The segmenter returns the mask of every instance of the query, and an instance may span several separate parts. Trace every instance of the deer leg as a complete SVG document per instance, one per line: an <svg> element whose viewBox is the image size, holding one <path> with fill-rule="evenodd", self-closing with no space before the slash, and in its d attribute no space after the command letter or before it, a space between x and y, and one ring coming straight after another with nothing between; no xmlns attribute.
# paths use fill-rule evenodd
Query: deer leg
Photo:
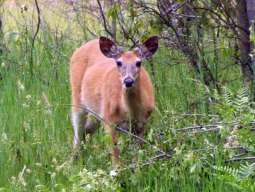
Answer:
<svg viewBox="0 0 255 192"><path fill-rule="evenodd" d="M81 125L84 123L86 114L83 111L79 110L81 111L76 110L78 111L72 111L71 118L72 116L72 123L74 131L73 148L75 149L79 148L80 144L80 142L82 139L84 134L84 130L83 130Z"/></svg>
<svg viewBox="0 0 255 192"><path fill-rule="evenodd" d="M144 137L144 123L142 122L134 122L132 126L132 132L137 136L141 138L141 139L136 138L135 141L137 143L142 146L144 143L142 140Z"/></svg>
<svg viewBox="0 0 255 192"><path fill-rule="evenodd" d="M73 147L76 148L78 147L80 142L79 131L80 120L81 116L80 112L72 112L72 123L74 131Z"/></svg>
<svg viewBox="0 0 255 192"><path fill-rule="evenodd" d="M93 118L93 116L89 115L88 114L86 121L84 125L85 133L86 134L92 134L96 131L99 124L99 121Z"/></svg>
<svg viewBox="0 0 255 192"><path fill-rule="evenodd" d="M75 83L75 79L71 78L72 86L72 102L71 115L72 125L74 130L73 147L74 149L79 148L81 136L80 132L82 131L80 130L82 117L84 113L80 106L80 101L79 86L74 86L76 82Z"/></svg>

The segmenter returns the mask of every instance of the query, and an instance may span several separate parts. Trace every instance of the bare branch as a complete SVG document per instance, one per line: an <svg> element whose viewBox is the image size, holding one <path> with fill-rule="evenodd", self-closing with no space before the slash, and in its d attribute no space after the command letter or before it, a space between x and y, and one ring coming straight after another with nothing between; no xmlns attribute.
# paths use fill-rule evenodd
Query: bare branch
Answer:
<svg viewBox="0 0 255 192"><path fill-rule="evenodd" d="M173 157L171 156L166 156L165 154L161 154L156 156L155 156L151 158L147 161L143 163L139 164L134 164L136 163L131 164L128 166L124 168L119 170L120 172L123 171L131 169L139 168L137 167L141 168L145 166L151 165L156 163L157 162L159 161L157 160L163 160L170 159Z"/></svg>
<svg viewBox="0 0 255 192"><path fill-rule="evenodd" d="M236 158L229 159L225 161L226 163L230 162L243 161L255 161L255 156L250 156L252 157L248 157Z"/></svg>
<svg viewBox="0 0 255 192"><path fill-rule="evenodd" d="M103 20L103 25L105 30L111 37L112 38L113 38L113 34L112 33L110 29L109 31L109 25L107 24L107 20L106 20L104 11L101 3L100 0L97 0L98 5L99 7L99 11L101 16Z"/></svg>
<svg viewBox="0 0 255 192"><path fill-rule="evenodd" d="M31 48L30 63L30 75L33 76L33 54L35 43L36 38L39 32L41 22L40 11L39 5L37 0L34 0L35 2L37 13L37 23L36 30L32 38Z"/></svg>

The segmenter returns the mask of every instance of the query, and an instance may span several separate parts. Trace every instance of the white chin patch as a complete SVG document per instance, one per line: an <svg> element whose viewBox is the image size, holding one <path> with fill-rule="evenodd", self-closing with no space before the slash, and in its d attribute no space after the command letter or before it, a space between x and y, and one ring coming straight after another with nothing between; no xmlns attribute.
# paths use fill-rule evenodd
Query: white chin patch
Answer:
<svg viewBox="0 0 255 192"><path fill-rule="evenodd" d="M124 90L129 90L133 88L133 86L129 87L128 87L125 85L123 85Z"/></svg>

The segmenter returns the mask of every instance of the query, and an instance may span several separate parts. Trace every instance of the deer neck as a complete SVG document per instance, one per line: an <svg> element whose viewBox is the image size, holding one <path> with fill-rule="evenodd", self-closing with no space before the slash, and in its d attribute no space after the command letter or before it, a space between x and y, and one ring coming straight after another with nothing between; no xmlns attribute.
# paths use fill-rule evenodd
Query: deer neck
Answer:
<svg viewBox="0 0 255 192"><path fill-rule="evenodd" d="M141 80L137 79L135 84L132 88L126 89L123 88L122 95L122 101L125 107L127 112L131 115L131 117L135 116L137 114L135 114L137 110L135 109L139 108L139 107L141 103L141 95L140 90L141 92L140 85L140 81Z"/></svg>

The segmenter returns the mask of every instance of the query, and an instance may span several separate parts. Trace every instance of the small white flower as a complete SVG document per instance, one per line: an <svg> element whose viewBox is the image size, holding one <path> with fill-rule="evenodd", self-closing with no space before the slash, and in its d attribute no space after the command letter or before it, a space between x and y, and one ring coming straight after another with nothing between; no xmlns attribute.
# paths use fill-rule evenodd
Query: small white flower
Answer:
<svg viewBox="0 0 255 192"><path fill-rule="evenodd" d="M7 135L4 131L2 134L2 139L3 141L7 141L8 139Z"/></svg>
<svg viewBox="0 0 255 192"><path fill-rule="evenodd" d="M115 170L111 170L110 172L110 176L114 177L117 176L117 171Z"/></svg>
<svg viewBox="0 0 255 192"><path fill-rule="evenodd" d="M29 100L33 97L30 95L26 95L25 99L26 98L28 100Z"/></svg>
<svg viewBox="0 0 255 192"><path fill-rule="evenodd" d="M14 176L11 177L11 182L14 182L12 183L16 182L16 177Z"/></svg>
<svg viewBox="0 0 255 192"><path fill-rule="evenodd" d="M223 126L222 125L218 125L218 127L221 131L223 128Z"/></svg>
<svg viewBox="0 0 255 192"><path fill-rule="evenodd" d="M92 189L92 186L89 184L87 184L85 188L88 190Z"/></svg>
<svg viewBox="0 0 255 192"><path fill-rule="evenodd" d="M32 172L31 169L27 168L26 171L26 173L30 174Z"/></svg>
<svg viewBox="0 0 255 192"><path fill-rule="evenodd" d="M42 164L37 162L37 163L34 164L38 167L42 167Z"/></svg>
<svg viewBox="0 0 255 192"><path fill-rule="evenodd" d="M55 179L56 175L56 173L54 172L51 173L51 178L52 180Z"/></svg>
<svg viewBox="0 0 255 192"><path fill-rule="evenodd" d="M192 161L194 159L194 155L192 151L188 153L185 155L187 161Z"/></svg>
<svg viewBox="0 0 255 192"><path fill-rule="evenodd" d="M41 102L39 99L36 103L37 107L38 106L42 103Z"/></svg>
<svg viewBox="0 0 255 192"><path fill-rule="evenodd" d="M21 105L25 108L28 108L30 106L26 103L24 103Z"/></svg>
<svg viewBox="0 0 255 192"><path fill-rule="evenodd" d="M17 86L18 90L23 91L25 90L25 87L23 83L19 80L17 82Z"/></svg>
<svg viewBox="0 0 255 192"><path fill-rule="evenodd" d="M57 164L57 162L56 158L53 158L52 161L53 164Z"/></svg>
<svg viewBox="0 0 255 192"><path fill-rule="evenodd" d="M63 168L68 167L68 162L64 162L64 163L56 167L56 171L59 172L63 169Z"/></svg>

